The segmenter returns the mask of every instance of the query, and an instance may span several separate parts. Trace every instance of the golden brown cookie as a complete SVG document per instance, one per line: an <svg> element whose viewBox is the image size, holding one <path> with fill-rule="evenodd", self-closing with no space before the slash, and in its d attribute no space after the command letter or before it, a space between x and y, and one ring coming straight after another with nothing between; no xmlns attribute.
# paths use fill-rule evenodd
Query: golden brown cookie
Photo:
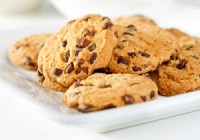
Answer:
<svg viewBox="0 0 200 140"><path fill-rule="evenodd" d="M200 38L197 38L188 36L184 36L180 38L179 41L180 46L191 44L200 44Z"/></svg>
<svg viewBox="0 0 200 140"><path fill-rule="evenodd" d="M177 39L170 33L167 31L163 30L156 26L148 24L145 24L136 22L131 24L116 25L114 28L118 34L118 38L119 36L118 42L113 51L113 54L110 62L108 66L111 72L116 73L133 73L140 74L147 73L147 72L155 70L159 64L160 65L163 62L169 60L170 57L173 52L179 47Z"/></svg>
<svg viewBox="0 0 200 140"><path fill-rule="evenodd" d="M157 92L158 90L156 85L152 80L147 77L143 75L143 76L132 74L98 74L98 73L90 76L86 79L75 83L67 90L63 98L63 102L72 108L75 108L81 111L86 112L99 110L108 108L124 106L126 105L140 103L156 99L157 97Z"/></svg>
<svg viewBox="0 0 200 140"><path fill-rule="evenodd" d="M106 17L102 17L101 15L88 15L78 19L70 22L48 40L40 54L39 63L39 68L38 72L39 78L40 83L45 87L47 87L57 91L64 91L72 84L76 81L80 79L84 79L93 73L94 70L107 66L110 61L113 49L117 42L117 38L113 30L111 29L113 25L110 19Z"/></svg>
<svg viewBox="0 0 200 140"><path fill-rule="evenodd" d="M16 65L24 68L30 70L37 70L38 66L38 61L37 63L39 53L43 46L46 41L50 36L50 34L39 34L35 35L32 35L24 38L20 40L13 44L13 46L9 49L8 56L8 57L12 63Z"/></svg>
<svg viewBox="0 0 200 140"><path fill-rule="evenodd" d="M200 76L199 78L200 72L200 44L196 44L192 45L186 45L181 47L178 51L178 52L171 56L171 59L167 62L160 66L159 65L158 72L158 80L157 84L159 89L160 94L166 96L170 96L184 93L195 90L200 89Z"/></svg>

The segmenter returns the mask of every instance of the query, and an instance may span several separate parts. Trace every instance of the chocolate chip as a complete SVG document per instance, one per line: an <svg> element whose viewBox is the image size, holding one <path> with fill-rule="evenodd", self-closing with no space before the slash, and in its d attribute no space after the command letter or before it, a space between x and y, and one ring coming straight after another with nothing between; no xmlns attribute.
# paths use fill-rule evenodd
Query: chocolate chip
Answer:
<svg viewBox="0 0 200 140"><path fill-rule="evenodd" d="M31 66L32 67L37 65L33 62L32 61L31 57L28 56L24 58L24 61L25 65Z"/></svg>
<svg viewBox="0 0 200 140"><path fill-rule="evenodd" d="M70 74L74 69L74 67L73 63L70 63L67 67L66 69L66 73Z"/></svg>
<svg viewBox="0 0 200 140"><path fill-rule="evenodd" d="M96 44L93 44L89 46L88 49L90 52L91 52L96 49Z"/></svg>
<svg viewBox="0 0 200 140"><path fill-rule="evenodd" d="M96 69L93 73L102 73L111 74L111 73L108 68L98 68L100 69Z"/></svg>
<svg viewBox="0 0 200 140"><path fill-rule="evenodd" d="M67 45L67 40L63 41L62 40L61 47L66 47Z"/></svg>
<svg viewBox="0 0 200 140"><path fill-rule="evenodd" d="M90 40L82 38L83 39L79 39L76 44L76 47L79 48L84 48L90 44L92 42Z"/></svg>
<svg viewBox="0 0 200 140"><path fill-rule="evenodd" d="M129 57L134 58L136 55L136 53L134 52L129 52L127 53Z"/></svg>
<svg viewBox="0 0 200 140"><path fill-rule="evenodd" d="M115 30L114 34L116 37L117 39L119 36L117 30L116 32Z"/></svg>
<svg viewBox="0 0 200 140"><path fill-rule="evenodd" d="M76 56L80 55L79 54L82 50L81 49L77 49L74 54Z"/></svg>
<svg viewBox="0 0 200 140"><path fill-rule="evenodd" d="M187 61L185 60L181 60L180 62L176 67L179 69L184 69L187 63Z"/></svg>
<svg viewBox="0 0 200 140"><path fill-rule="evenodd" d="M102 30L109 29L114 25L110 22L106 22L103 26L102 28L104 29Z"/></svg>
<svg viewBox="0 0 200 140"><path fill-rule="evenodd" d="M43 66L39 66L38 69L39 72L42 73L43 73Z"/></svg>
<svg viewBox="0 0 200 140"><path fill-rule="evenodd" d="M135 72L143 70L139 67L135 66L134 66L133 65L132 70Z"/></svg>
<svg viewBox="0 0 200 140"><path fill-rule="evenodd" d="M85 36L92 36L90 37L94 36L95 32L93 31L87 30L89 29L84 29L84 31L83 31Z"/></svg>
<svg viewBox="0 0 200 140"><path fill-rule="evenodd" d="M59 76L62 74L62 69L56 68L54 68L53 73L54 75Z"/></svg>
<svg viewBox="0 0 200 140"><path fill-rule="evenodd" d="M115 48L115 50L121 50L122 48L121 47L117 45Z"/></svg>
<svg viewBox="0 0 200 140"><path fill-rule="evenodd" d="M153 89L150 93L150 97L151 99L155 97L155 91Z"/></svg>
<svg viewBox="0 0 200 140"><path fill-rule="evenodd" d="M43 74L38 70L37 72L38 76L43 76Z"/></svg>
<svg viewBox="0 0 200 140"><path fill-rule="evenodd" d="M118 64L123 64L128 65L129 64L127 60L125 58L119 57L117 61Z"/></svg>
<svg viewBox="0 0 200 140"><path fill-rule="evenodd" d="M134 103L134 98L130 95L124 95L122 98L124 102L126 105Z"/></svg>
<svg viewBox="0 0 200 140"><path fill-rule="evenodd" d="M177 61L178 57L174 55L173 54L170 58L170 59L175 61L176 59Z"/></svg>
<svg viewBox="0 0 200 140"><path fill-rule="evenodd" d="M136 27L133 25L128 25L127 28L132 30L137 31Z"/></svg>
<svg viewBox="0 0 200 140"><path fill-rule="evenodd" d="M73 84L74 88L76 88L80 86L83 86L83 84L82 84L78 81Z"/></svg>
<svg viewBox="0 0 200 140"><path fill-rule="evenodd" d="M165 65L168 65L169 63L169 61L166 61L161 64Z"/></svg>
<svg viewBox="0 0 200 140"><path fill-rule="evenodd" d="M45 78L44 76L40 76L39 79L39 83L44 83L42 82L46 79Z"/></svg>
<svg viewBox="0 0 200 140"><path fill-rule="evenodd" d="M113 86L109 85L103 85L99 86L99 88L111 88Z"/></svg>
<svg viewBox="0 0 200 140"><path fill-rule="evenodd" d="M90 61L90 64L93 64L97 57L97 53L96 52L92 53L92 54L89 61Z"/></svg>
<svg viewBox="0 0 200 140"><path fill-rule="evenodd" d="M68 62L70 56L70 52L68 51L66 52L64 52L63 55L63 60L64 62Z"/></svg>
<svg viewBox="0 0 200 140"><path fill-rule="evenodd" d="M146 96L140 96L143 101L145 102L146 100Z"/></svg>
<svg viewBox="0 0 200 140"><path fill-rule="evenodd" d="M151 56L145 52L139 51L140 54L144 57L149 58Z"/></svg>
<svg viewBox="0 0 200 140"><path fill-rule="evenodd" d="M133 34L129 32L124 32L123 35L128 35L133 36Z"/></svg>
<svg viewBox="0 0 200 140"><path fill-rule="evenodd" d="M189 50L194 47L192 46L190 46L185 49L187 50Z"/></svg>
<svg viewBox="0 0 200 140"><path fill-rule="evenodd" d="M80 109L78 110L84 112L88 112L90 108L91 110L92 106L87 104L82 104L81 106L80 104L78 109Z"/></svg>
<svg viewBox="0 0 200 140"><path fill-rule="evenodd" d="M109 104L105 106L104 109L109 109L117 107L116 106L112 104Z"/></svg>
<svg viewBox="0 0 200 140"><path fill-rule="evenodd" d="M102 17L102 19L100 20L104 21L105 19L110 20L110 18L106 17Z"/></svg>
<svg viewBox="0 0 200 140"><path fill-rule="evenodd" d="M76 75L80 74L82 70L81 68L78 68L75 73L76 73Z"/></svg>
<svg viewBox="0 0 200 140"><path fill-rule="evenodd" d="M181 60L179 64L178 63L176 67L179 69L184 69L186 67L187 61L185 60Z"/></svg>

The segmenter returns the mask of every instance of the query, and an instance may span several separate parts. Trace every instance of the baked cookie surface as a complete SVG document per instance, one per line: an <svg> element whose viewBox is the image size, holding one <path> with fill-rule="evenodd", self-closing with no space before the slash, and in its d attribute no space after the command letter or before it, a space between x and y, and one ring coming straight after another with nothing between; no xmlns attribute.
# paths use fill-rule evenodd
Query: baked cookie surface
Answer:
<svg viewBox="0 0 200 140"><path fill-rule="evenodd" d="M161 95L168 96L180 94L184 93L198 89L200 89L200 76L199 78L200 72L200 44L195 44L193 45L188 45L182 46L178 52L171 56L171 59L165 64L161 65L158 69L158 77L157 84Z"/></svg>
<svg viewBox="0 0 200 140"><path fill-rule="evenodd" d="M117 32L119 37L118 42L116 46L113 51L113 55L112 56L111 61L108 66L111 72L116 73L133 73L140 74L147 73L147 72L155 70L159 64L163 62L168 60L173 52L179 47L178 42L178 41L172 34L167 31L163 30L158 27L153 25L147 24L137 23L136 21L136 23L124 25L117 25L114 27Z"/></svg>
<svg viewBox="0 0 200 140"><path fill-rule="evenodd" d="M181 37L188 37L189 35L182 31L176 28L171 28L166 30L170 32L174 35L175 35L175 38L176 36L179 40Z"/></svg>
<svg viewBox="0 0 200 140"><path fill-rule="evenodd" d="M9 60L15 65L22 67L29 70L37 70L38 66L38 61L37 63L39 53L42 48L43 47L45 42L47 41L51 34L39 34L35 35L32 35L24 38L20 40L13 44L13 46L9 49L8 56Z"/></svg>
<svg viewBox="0 0 200 140"><path fill-rule="evenodd" d="M98 15L87 15L82 18L69 22L68 24L55 34L48 41L42 51L39 60L39 65L41 69L39 69L39 74L40 83L44 86L53 89L57 91L64 91L72 84L76 81L80 79L84 79L93 73L93 71L99 68L106 67L110 60L112 53L113 49L117 42L117 38L113 30L111 29L113 25L109 18Z"/></svg>
<svg viewBox="0 0 200 140"><path fill-rule="evenodd" d="M127 16L121 17L114 19L114 23L117 24L123 25L132 24L136 22L139 22L148 24L157 26L157 24L151 19L145 16L141 15L135 15L131 16Z"/></svg>
<svg viewBox="0 0 200 140"><path fill-rule="evenodd" d="M192 44L200 44L200 38L197 38L188 36L184 36L180 38L179 41L180 46Z"/></svg>
<svg viewBox="0 0 200 140"><path fill-rule="evenodd" d="M110 75L96 73L90 76L86 79L75 83L67 90L63 98L63 102L69 106L70 107L75 108L81 111L86 112L104 109L108 108L117 107L144 102L156 99L158 90L156 85L152 80L145 76L141 76L133 74L108 74Z"/></svg>

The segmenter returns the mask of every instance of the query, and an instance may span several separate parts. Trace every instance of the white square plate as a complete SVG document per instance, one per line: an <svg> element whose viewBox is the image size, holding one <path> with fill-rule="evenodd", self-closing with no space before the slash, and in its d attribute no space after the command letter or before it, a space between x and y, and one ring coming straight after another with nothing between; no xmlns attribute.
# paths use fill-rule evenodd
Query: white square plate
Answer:
<svg viewBox="0 0 200 140"><path fill-rule="evenodd" d="M0 33L1 39L0 46L0 84L4 86L5 92L0 94L14 95L18 98L22 98L22 104L27 106L36 113L45 116L54 120L59 121L63 123L74 125L92 130L98 132L104 132L125 127L139 124L185 113L193 111L200 109L200 91L195 91L188 94L185 94L172 97L163 97L159 96L157 100L135 105L129 105L129 106L111 109L88 113L81 113L67 107L60 103L59 99L63 93L56 92L43 88L37 83L36 74L35 72L30 72L14 66L8 61L7 56L7 52L12 43L28 35L36 33L53 32L59 29L60 26L48 26L46 25L41 27L29 27L12 30L2 31Z"/></svg>

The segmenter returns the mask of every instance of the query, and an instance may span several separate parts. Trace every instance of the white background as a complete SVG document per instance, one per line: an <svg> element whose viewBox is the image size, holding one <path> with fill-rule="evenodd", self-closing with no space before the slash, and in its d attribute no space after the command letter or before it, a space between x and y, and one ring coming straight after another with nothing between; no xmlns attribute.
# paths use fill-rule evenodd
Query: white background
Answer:
<svg viewBox="0 0 200 140"><path fill-rule="evenodd" d="M153 139L155 140L160 139L164 140L174 139L189 140L187 139L195 140L200 139L200 111L194 112L179 116L157 121L137 126L127 128L102 134L97 134L71 126L64 125L47 119L39 115L32 112L27 107L20 103L20 98L14 98L8 95L3 89L5 85L0 85L0 140L12 140L16 139L25 140L56 140L76 139L87 140L96 140L100 139L104 140L108 140L112 139L117 140L126 140L141 139L139 140L148 139ZM65 23L66 19L57 12L51 7L47 5L42 9L35 13L29 13L21 15L0 15L0 30L10 29L18 27L21 27L33 25ZM187 23L191 22L191 15L186 16L185 23L180 27L188 30ZM196 12L199 10L194 10L196 14L192 16L197 23L200 19L200 12ZM199 30L195 31L194 30L190 33L196 34L200 34ZM199 24L194 24L195 26L200 28L200 21ZM164 26L169 26L170 24L165 23ZM180 22L177 18L176 22ZM183 9L180 9L176 11L179 11ZM157 19L158 23L159 21L158 17ZM188 17L190 19L188 22Z"/></svg>

